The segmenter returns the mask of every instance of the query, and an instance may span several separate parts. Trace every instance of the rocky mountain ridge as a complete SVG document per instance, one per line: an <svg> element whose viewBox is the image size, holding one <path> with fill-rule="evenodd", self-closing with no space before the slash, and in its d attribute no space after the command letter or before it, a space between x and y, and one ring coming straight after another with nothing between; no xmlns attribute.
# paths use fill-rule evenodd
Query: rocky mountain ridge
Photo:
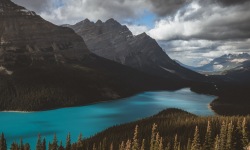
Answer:
<svg viewBox="0 0 250 150"><path fill-rule="evenodd" d="M78 34L83 38L86 43L89 50L97 55L108 59L150 74L155 75L162 77L169 78L191 80L197 80L202 78L202 76L181 66L170 58L162 49L157 42L145 33L135 36L132 33L126 26L121 24L112 18L104 22L99 20L95 23L90 21L91 20L86 19L74 25L63 25L71 28Z"/></svg>

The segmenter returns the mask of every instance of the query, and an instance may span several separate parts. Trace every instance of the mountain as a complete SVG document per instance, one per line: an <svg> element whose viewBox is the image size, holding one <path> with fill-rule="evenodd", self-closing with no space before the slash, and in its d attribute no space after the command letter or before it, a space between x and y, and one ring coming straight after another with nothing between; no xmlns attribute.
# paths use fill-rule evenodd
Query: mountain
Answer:
<svg viewBox="0 0 250 150"><path fill-rule="evenodd" d="M95 23L86 19L72 26L68 25L63 25L71 28L78 34L83 38L86 43L89 50L99 56L115 61L119 63L136 69L150 74L172 79L176 79L179 78L187 80L197 80L202 78L202 76L181 66L170 58L162 49L157 42L145 33L135 36L131 32L126 26L122 25L114 19L110 19L105 22L99 20Z"/></svg>
<svg viewBox="0 0 250 150"><path fill-rule="evenodd" d="M197 67L190 66L183 63L177 60L174 60L174 61L183 67L191 70L196 71L196 69Z"/></svg>
<svg viewBox="0 0 250 150"><path fill-rule="evenodd" d="M211 104L211 108L216 111L217 114L224 115L246 115L250 114L250 103L249 99L250 95L249 91L250 87L250 61L245 61L238 66L232 69L223 72L223 73L219 75L216 75L210 76L220 82L215 83L216 89L217 87L217 92L219 97L214 101Z"/></svg>
<svg viewBox="0 0 250 150"><path fill-rule="evenodd" d="M247 53L243 53L241 54L230 54L224 55L220 57L216 58L212 61L209 63L205 65L200 67L190 68L191 69L198 72L208 74L221 74L225 71L230 70L237 67L241 66L245 61L249 61L250 59L250 55Z"/></svg>
<svg viewBox="0 0 250 150"><path fill-rule="evenodd" d="M246 61L245 61L238 66L232 69L226 71L223 73L230 81L230 79L235 81L236 82L241 82L243 84L250 83L250 60Z"/></svg>
<svg viewBox="0 0 250 150"><path fill-rule="evenodd" d="M30 111L43 110L73 106L82 105L99 101L115 99L121 98L132 95L136 93L148 90L175 89L183 86L181 81L173 81L155 77L97 56L89 51L84 41L72 29L64 27L57 26L43 19L35 13L15 4L9 0L1 0L0 3L0 91L0 110L15 110Z"/></svg>

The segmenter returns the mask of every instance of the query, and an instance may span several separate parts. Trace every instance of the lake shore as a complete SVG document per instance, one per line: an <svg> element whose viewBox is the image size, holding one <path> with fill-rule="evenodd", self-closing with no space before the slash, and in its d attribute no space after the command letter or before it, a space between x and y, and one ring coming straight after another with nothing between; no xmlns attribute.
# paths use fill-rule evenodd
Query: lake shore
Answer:
<svg viewBox="0 0 250 150"><path fill-rule="evenodd" d="M210 107L216 114L224 116L233 116L235 115L240 116L249 115L250 113L250 105L247 103L243 103L236 101L238 102L229 102L222 99L224 98L218 98L216 99L210 103Z"/></svg>
<svg viewBox="0 0 250 150"><path fill-rule="evenodd" d="M5 111L0 111L0 112L7 113L33 113L35 111L19 111L7 110L3 110Z"/></svg>

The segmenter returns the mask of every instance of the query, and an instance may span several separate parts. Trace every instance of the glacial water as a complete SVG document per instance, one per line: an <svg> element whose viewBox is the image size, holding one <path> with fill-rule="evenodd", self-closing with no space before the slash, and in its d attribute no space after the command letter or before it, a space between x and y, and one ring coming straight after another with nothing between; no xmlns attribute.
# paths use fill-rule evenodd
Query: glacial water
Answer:
<svg viewBox="0 0 250 150"><path fill-rule="evenodd" d="M129 122L153 115L167 108L179 108L198 115L203 116L214 115L213 111L209 109L208 104L217 97L193 93L188 88L173 92L166 91L154 92L146 92L127 98L113 101L103 102L85 106L59 109L55 110L28 113L6 112L0 112L0 132L4 132L8 142L8 148L13 141L19 142L20 138L22 138L24 142L29 142L31 145L31 149L34 149L36 144L38 134L47 139L47 143L53 139L54 132L58 136L58 141L62 140L64 142L68 133L71 132L72 141L76 141L79 134L82 133L86 137L91 136L111 126Z"/></svg>

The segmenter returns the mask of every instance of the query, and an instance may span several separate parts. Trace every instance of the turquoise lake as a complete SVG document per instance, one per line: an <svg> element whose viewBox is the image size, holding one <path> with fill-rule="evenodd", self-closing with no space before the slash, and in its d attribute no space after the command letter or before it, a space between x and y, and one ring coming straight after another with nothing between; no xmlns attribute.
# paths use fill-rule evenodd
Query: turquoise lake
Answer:
<svg viewBox="0 0 250 150"><path fill-rule="evenodd" d="M91 136L111 126L129 122L153 115L167 108L179 108L201 116L207 116L214 115L214 113L208 106L209 103L217 97L214 96L204 95L193 93L188 88L173 92L166 91L156 92L147 92L136 95L135 96L119 100L104 102L80 107L66 108L48 111L26 113L6 112L0 112L0 132L4 132L8 143L8 149L13 141L19 142L19 141L22 136L23 141L31 143L31 149L34 149L37 139L37 135L41 134L42 137L46 137L47 143L52 140L54 133L56 133L59 141L61 140L64 142L68 133L71 132L72 141L76 141L79 134L82 133L86 137Z"/></svg>

